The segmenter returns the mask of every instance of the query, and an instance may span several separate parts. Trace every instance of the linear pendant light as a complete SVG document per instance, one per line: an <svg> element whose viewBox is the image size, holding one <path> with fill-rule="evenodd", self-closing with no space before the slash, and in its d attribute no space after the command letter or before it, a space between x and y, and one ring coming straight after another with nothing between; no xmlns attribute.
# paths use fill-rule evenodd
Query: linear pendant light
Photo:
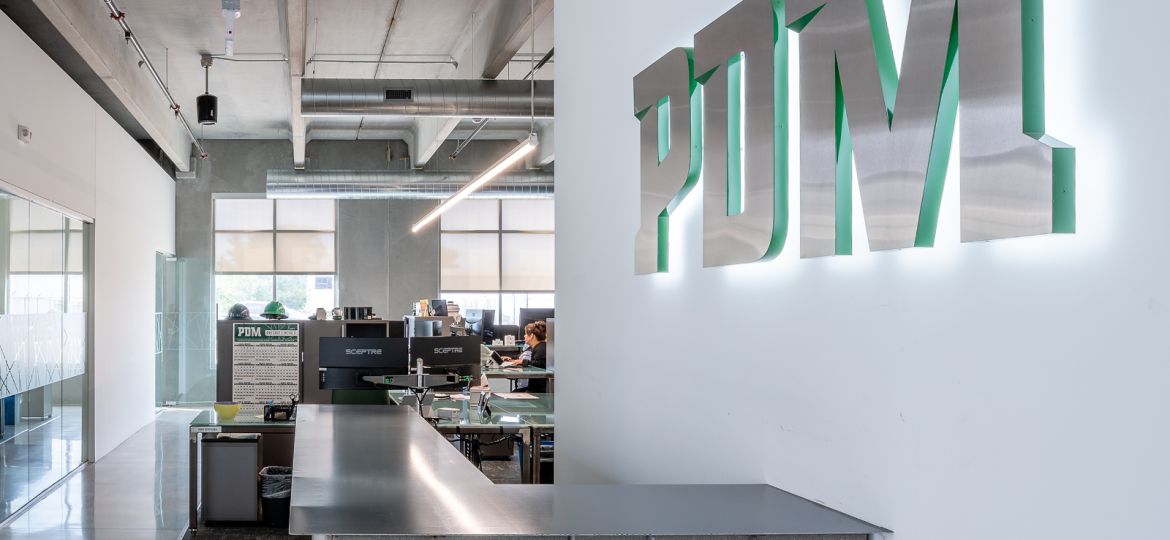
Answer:
<svg viewBox="0 0 1170 540"><path fill-rule="evenodd" d="M471 195L493 179L522 159L536 148L538 144L538 139L535 133L530 133L528 138L493 165L431 211L413 225L412 232L416 233L454 206Z"/></svg>

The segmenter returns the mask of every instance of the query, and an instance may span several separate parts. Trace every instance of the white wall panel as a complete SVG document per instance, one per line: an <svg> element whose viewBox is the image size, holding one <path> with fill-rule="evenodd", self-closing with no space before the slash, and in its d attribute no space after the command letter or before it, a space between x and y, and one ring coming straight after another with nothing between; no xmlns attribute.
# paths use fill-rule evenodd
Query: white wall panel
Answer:
<svg viewBox="0 0 1170 540"><path fill-rule="evenodd" d="M174 252L174 182L151 160L144 150L53 62L5 16L0 16L0 72L6 74L0 78L0 182L17 192L95 221L94 288L94 352L93 383L95 458L100 458L153 419L154 393L154 252ZM29 125L33 133L32 144L19 143L15 138L17 124Z"/></svg>
<svg viewBox="0 0 1170 540"><path fill-rule="evenodd" d="M6 16L0 16L0 74L0 139L0 180L82 215L93 216L95 183L94 164L96 147L95 134L95 117L101 109ZM25 144L16 138L17 125L25 125L32 130L32 142Z"/></svg>
<svg viewBox="0 0 1170 540"><path fill-rule="evenodd" d="M94 384L95 452L100 458L154 418L154 315L155 252L174 253L175 228L174 183L109 116L101 113L98 121L97 200L97 219L95 223L94 276Z"/></svg>
<svg viewBox="0 0 1170 540"><path fill-rule="evenodd" d="M973 244L958 243L958 172L954 164L947 180L937 248L867 253L861 215L855 214L855 256L799 260L799 163L793 163L789 244L775 261L730 268L702 269L701 186L684 202L671 226L671 274L634 276L633 240L638 224L638 126L632 105L632 77L674 46L692 46L692 35L733 5L732 0L602 0L557 3L557 360L558 482L767 482L893 529L897 540L1049 538L1078 539L1156 537L1170 499L1170 462L1163 457L1170 440L1170 362L1166 361L1165 331L1170 325L1170 214L1163 132L1170 119L1165 103L1170 81L1157 56L1170 6L1140 1L1050 0L1046 2L1048 131L1078 148L1078 234ZM621 354L597 354L596 330L620 328ZM892 27L904 32L907 0L887 0ZM793 59L793 120L799 74ZM795 134L791 157L800 156Z"/></svg>

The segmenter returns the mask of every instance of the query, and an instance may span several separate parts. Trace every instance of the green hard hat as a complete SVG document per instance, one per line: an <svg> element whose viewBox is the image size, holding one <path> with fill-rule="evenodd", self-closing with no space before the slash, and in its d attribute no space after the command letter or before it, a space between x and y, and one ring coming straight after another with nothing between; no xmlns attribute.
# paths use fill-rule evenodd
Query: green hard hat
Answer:
<svg viewBox="0 0 1170 540"><path fill-rule="evenodd" d="M287 319L288 317L285 307L278 301L272 301L266 305L261 317L268 319L276 319L280 320Z"/></svg>

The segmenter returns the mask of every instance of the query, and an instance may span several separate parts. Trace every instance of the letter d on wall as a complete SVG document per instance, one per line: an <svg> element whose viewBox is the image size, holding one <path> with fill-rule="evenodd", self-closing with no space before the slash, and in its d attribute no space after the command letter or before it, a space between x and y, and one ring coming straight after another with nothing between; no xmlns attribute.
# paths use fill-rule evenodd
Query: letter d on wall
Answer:
<svg viewBox="0 0 1170 540"><path fill-rule="evenodd" d="M704 146L704 235L703 252L704 268L753 262L777 256L784 246L788 220L787 209L787 31L783 25L785 5L783 0L745 0L695 35L695 68L703 85L706 140Z"/></svg>
<svg viewBox="0 0 1170 540"><path fill-rule="evenodd" d="M634 77L634 102L641 125L641 199L640 226L635 238L635 274L650 274L668 271L668 241L670 216L698 181L702 163L702 116L701 93L694 78L692 50L683 48L676 48Z"/></svg>

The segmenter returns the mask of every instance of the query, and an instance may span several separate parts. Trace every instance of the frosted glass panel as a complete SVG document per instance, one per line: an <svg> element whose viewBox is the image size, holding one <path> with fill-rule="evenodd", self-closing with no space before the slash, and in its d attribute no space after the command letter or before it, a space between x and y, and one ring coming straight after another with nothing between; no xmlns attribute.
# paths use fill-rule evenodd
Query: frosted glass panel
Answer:
<svg viewBox="0 0 1170 540"><path fill-rule="evenodd" d="M251 231L271 230L273 225L273 201L265 199L215 199L215 229L220 230Z"/></svg>
<svg viewBox="0 0 1170 540"><path fill-rule="evenodd" d="M452 291L478 290L483 291L497 290L499 286L499 242L497 234L461 234L443 233L441 244L441 289Z"/></svg>
<svg viewBox="0 0 1170 540"><path fill-rule="evenodd" d="M498 207L498 200L464 200L443 214L441 218L441 229L447 231L498 230L499 226Z"/></svg>
<svg viewBox="0 0 1170 540"><path fill-rule="evenodd" d="M269 273L273 271L273 242L271 233L216 233L215 238L215 264L217 272L234 272Z"/></svg>
<svg viewBox="0 0 1170 540"><path fill-rule="evenodd" d="M501 252L503 264L502 286L503 290L528 290L537 291L554 289L555 261L554 234L504 234Z"/></svg>
<svg viewBox="0 0 1170 540"><path fill-rule="evenodd" d="M313 233L278 233L276 237L277 253L276 272L319 273L334 273L335 262L334 255L334 235L330 233L321 234Z"/></svg>
<svg viewBox="0 0 1170 540"><path fill-rule="evenodd" d="M335 230L336 226L335 210L336 206L335 201L331 200L276 200L276 220L278 230L331 231Z"/></svg>
<svg viewBox="0 0 1170 540"><path fill-rule="evenodd" d="M504 200L502 210L502 230L547 231L553 231L555 227L554 200Z"/></svg>

